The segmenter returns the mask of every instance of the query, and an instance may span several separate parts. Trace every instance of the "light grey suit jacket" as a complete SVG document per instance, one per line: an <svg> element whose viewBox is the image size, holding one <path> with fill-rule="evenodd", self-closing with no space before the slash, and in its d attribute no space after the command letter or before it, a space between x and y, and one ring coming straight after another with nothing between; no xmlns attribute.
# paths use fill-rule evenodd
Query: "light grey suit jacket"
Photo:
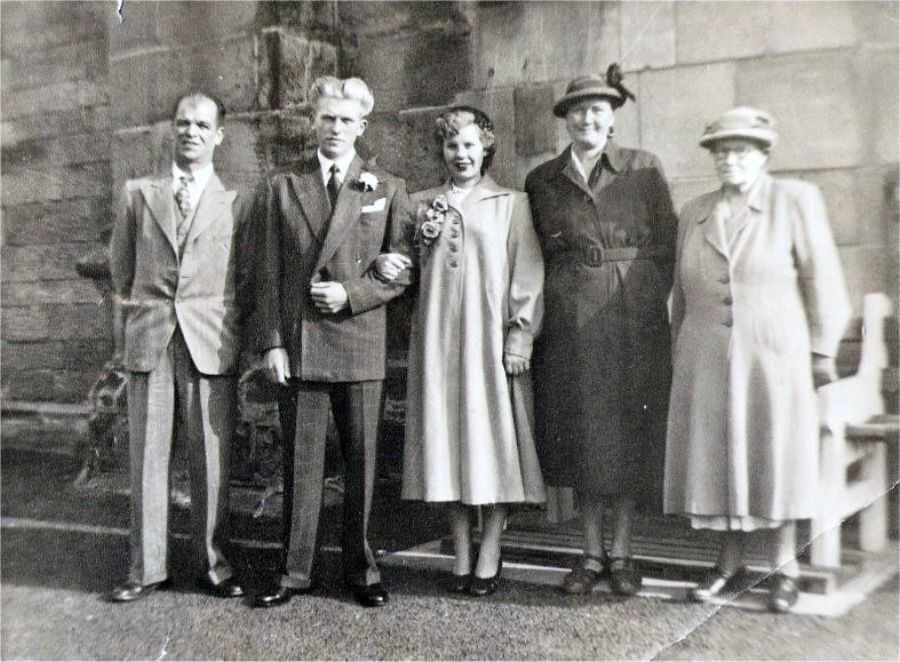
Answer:
<svg viewBox="0 0 900 662"><path fill-rule="evenodd" d="M181 256L176 237L176 212L170 176L127 181L124 197L124 208L116 219L110 246L110 269L116 293L122 298L125 315L124 363L128 370L147 373L156 367L177 325L181 330L197 369L212 376L236 372L240 352L241 324L248 302L249 266L244 259L249 227L247 212L251 198L224 187L218 177L213 173L200 199Z"/></svg>

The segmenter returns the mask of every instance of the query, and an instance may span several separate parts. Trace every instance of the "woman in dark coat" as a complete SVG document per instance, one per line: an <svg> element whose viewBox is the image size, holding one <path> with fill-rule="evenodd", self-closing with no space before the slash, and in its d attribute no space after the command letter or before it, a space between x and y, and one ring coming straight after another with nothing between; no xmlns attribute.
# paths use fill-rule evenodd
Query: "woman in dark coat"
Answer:
<svg viewBox="0 0 900 662"><path fill-rule="evenodd" d="M544 330L535 347L533 363L539 450L547 484L575 487L583 522L584 556L580 565L567 576L562 587L569 593L588 593L607 571L613 591L626 596L639 591L642 579L631 563L630 539L632 516L638 498L652 495L654 503L660 498L670 370L670 345L666 301L671 286L677 221L659 159L648 152L620 147L611 138L616 111L632 94L624 87L618 67L612 64L605 79L594 75L574 79L553 109L556 117L564 118L572 143L561 155L533 170L525 180L546 265ZM603 543L603 510L608 503L613 509L614 527L611 553Z"/></svg>

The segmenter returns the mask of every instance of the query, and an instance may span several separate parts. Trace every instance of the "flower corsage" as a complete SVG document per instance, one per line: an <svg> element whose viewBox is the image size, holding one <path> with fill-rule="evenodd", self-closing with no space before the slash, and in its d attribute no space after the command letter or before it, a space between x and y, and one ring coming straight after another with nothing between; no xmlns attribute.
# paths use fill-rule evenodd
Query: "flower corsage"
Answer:
<svg viewBox="0 0 900 662"><path fill-rule="evenodd" d="M417 214L417 228L415 240L416 246L420 249L430 246L439 239L447 213L449 209L449 205L445 196L439 195L428 205L420 205Z"/></svg>
<svg viewBox="0 0 900 662"><path fill-rule="evenodd" d="M355 182L355 189L365 192L370 192L375 190L379 184L379 180L372 172L365 171L360 174Z"/></svg>

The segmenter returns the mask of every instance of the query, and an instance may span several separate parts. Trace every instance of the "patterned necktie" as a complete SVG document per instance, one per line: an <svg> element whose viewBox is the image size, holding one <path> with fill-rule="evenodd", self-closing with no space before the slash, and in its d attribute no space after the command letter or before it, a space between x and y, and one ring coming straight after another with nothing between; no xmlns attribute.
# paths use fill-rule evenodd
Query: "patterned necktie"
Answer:
<svg viewBox="0 0 900 662"><path fill-rule="evenodd" d="M327 183L326 187L332 211L335 209L338 196L341 186L340 171L337 164L333 164L330 169L330 177Z"/></svg>
<svg viewBox="0 0 900 662"><path fill-rule="evenodd" d="M191 211L191 199L189 186L193 181L193 177L183 174L180 178L180 184L175 193L175 198L182 220L188 217Z"/></svg>

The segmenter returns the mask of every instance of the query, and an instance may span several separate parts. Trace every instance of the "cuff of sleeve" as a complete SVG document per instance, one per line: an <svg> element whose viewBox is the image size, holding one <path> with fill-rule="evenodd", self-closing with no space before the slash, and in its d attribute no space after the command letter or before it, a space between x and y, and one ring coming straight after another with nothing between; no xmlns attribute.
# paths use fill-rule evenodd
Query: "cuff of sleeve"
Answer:
<svg viewBox="0 0 900 662"><path fill-rule="evenodd" d="M522 358L531 359L533 344L533 337L531 333L518 327L512 327L509 330L504 346L504 352L510 354L522 357Z"/></svg>
<svg viewBox="0 0 900 662"><path fill-rule="evenodd" d="M347 294L348 300L348 305L351 315L355 315L365 311L368 307L365 295L365 290L361 283L357 280L343 282L342 284Z"/></svg>

